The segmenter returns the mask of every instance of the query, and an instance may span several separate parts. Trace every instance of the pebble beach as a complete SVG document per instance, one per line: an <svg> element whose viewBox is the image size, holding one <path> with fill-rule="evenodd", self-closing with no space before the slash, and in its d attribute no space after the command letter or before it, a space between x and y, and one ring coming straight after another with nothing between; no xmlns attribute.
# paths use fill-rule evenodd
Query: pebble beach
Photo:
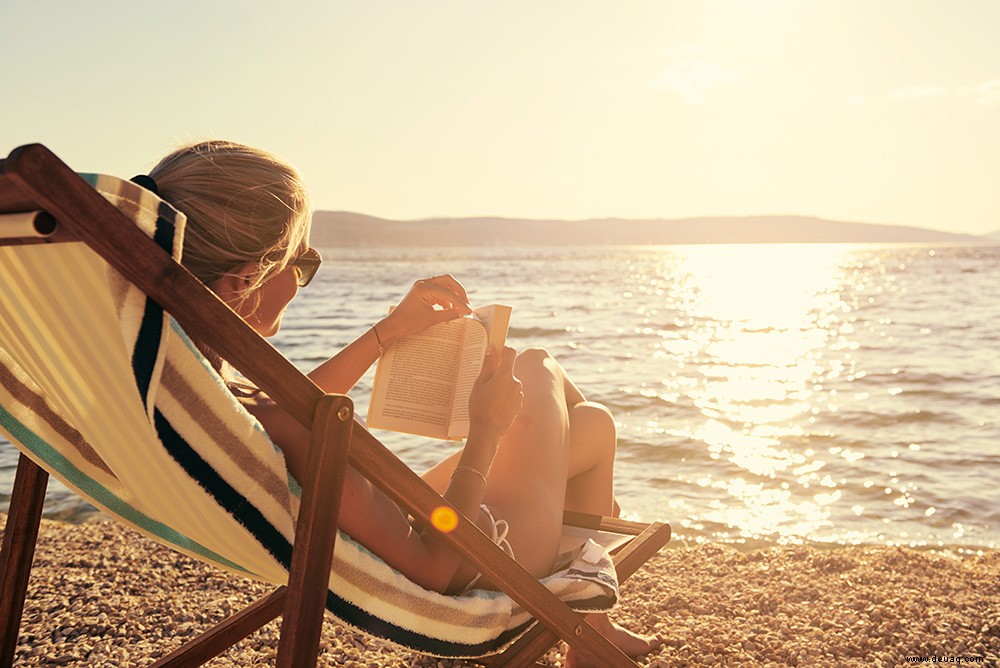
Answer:
<svg viewBox="0 0 1000 668"><path fill-rule="evenodd" d="M965 659L976 665L1000 665L1000 552L967 553L922 551L890 546L847 546L827 549L799 546L777 546L745 552L727 546L671 544L623 586L623 602L612 617L634 630L660 636L664 645L638 661L643 666L831 666L904 665L917 657L952 662ZM145 666L269 590L265 585L229 575L171 551L113 522L72 524L43 520L15 661L22 666ZM461 666L465 663L425 658L347 630L328 619L322 636L319 666ZM274 621L211 663L215 666L265 666L274 664L279 626ZM544 665L561 666L566 652L563 646L546 655Z"/></svg>

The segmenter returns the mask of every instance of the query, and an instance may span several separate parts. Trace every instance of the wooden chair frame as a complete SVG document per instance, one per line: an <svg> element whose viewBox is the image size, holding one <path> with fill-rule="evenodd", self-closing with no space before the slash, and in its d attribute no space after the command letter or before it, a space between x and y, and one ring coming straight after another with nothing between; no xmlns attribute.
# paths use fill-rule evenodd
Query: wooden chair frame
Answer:
<svg viewBox="0 0 1000 668"><path fill-rule="evenodd" d="M353 405L347 396L326 394L253 330L220 299L167 254L47 148L34 143L14 150L0 165L0 214L43 210L54 220L36 237L0 241L4 244L83 242L170 313L190 335L209 344L311 431L308 468L311 478L300 481L303 491L288 583L225 620L154 664L158 666L200 665L282 614L277 665L288 668L315 665L335 538L342 484L349 463L412 516L429 519L433 510L447 502L368 432L353 428ZM472 521L460 521L455 531L443 535L448 544L533 615L540 622L503 653L488 662L497 666L531 665L560 639L603 666L633 666L637 665L502 551ZM0 555L0 667L12 665L49 474L22 453L18 468ZM670 524L642 525L615 519L567 513L569 523L638 536L614 556L620 581L624 581L670 539Z"/></svg>

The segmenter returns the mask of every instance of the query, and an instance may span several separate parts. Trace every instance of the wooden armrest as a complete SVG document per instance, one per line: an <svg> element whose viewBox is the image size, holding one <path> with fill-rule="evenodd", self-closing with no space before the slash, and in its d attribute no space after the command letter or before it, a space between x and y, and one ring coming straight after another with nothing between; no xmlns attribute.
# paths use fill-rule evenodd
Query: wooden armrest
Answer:
<svg viewBox="0 0 1000 668"><path fill-rule="evenodd" d="M627 535L639 535L649 527L649 523L634 522L622 519L572 511L565 511L563 517L563 523L570 526L597 531L603 531Z"/></svg>

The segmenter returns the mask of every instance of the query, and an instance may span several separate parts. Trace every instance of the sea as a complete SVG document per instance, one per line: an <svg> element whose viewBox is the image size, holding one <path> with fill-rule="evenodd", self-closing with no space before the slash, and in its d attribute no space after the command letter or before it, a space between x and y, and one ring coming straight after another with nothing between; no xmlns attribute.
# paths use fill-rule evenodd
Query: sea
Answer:
<svg viewBox="0 0 1000 668"><path fill-rule="evenodd" d="M544 347L556 357L589 399L603 403L614 413L618 430L617 495L627 518L670 521L675 544L722 543L748 549L777 544L843 545L874 544L974 552L1000 547L1000 298L1000 245L746 244L742 245L323 249L324 263L316 279L292 303L273 343L304 371L319 364L384 316L417 279L450 272L466 287L473 306L504 302L514 308L507 342L516 348ZM375 433L418 472L454 451L459 445L388 432ZM46 516L76 522L94 519L98 514L55 481L48 490ZM0 439L0 509L6 508L17 458L14 447ZM352 391L359 412L366 412L373 370Z"/></svg>

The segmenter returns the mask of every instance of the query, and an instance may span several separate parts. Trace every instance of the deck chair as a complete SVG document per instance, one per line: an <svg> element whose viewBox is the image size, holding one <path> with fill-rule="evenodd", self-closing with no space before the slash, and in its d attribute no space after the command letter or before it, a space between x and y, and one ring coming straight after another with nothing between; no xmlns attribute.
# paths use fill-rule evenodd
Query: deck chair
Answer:
<svg viewBox="0 0 1000 668"><path fill-rule="evenodd" d="M161 543L220 568L274 584L274 591L153 664L159 666L200 665L281 615L278 666L314 666L325 610L350 626L419 652L442 657L482 657L491 665L531 665L560 638L602 666L636 665L585 622L587 613L607 610L617 602L618 586L670 540L669 524L640 524L567 512L567 522L594 532L617 532L635 537L612 556L590 539L567 555L559 571L539 581L530 575L464 516L445 538L450 546L503 589L445 596L419 588L336 528L345 467L352 465L412 516L426 522L446 502L354 419L353 404L347 396L324 393L179 264L185 217L138 185L110 177L76 174L43 145L19 147L0 163L0 429L21 451L0 557L0 666L12 665L48 476L52 474L109 515ZM192 342L209 344L311 431L308 480L290 478L279 450L236 400Z"/></svg>

